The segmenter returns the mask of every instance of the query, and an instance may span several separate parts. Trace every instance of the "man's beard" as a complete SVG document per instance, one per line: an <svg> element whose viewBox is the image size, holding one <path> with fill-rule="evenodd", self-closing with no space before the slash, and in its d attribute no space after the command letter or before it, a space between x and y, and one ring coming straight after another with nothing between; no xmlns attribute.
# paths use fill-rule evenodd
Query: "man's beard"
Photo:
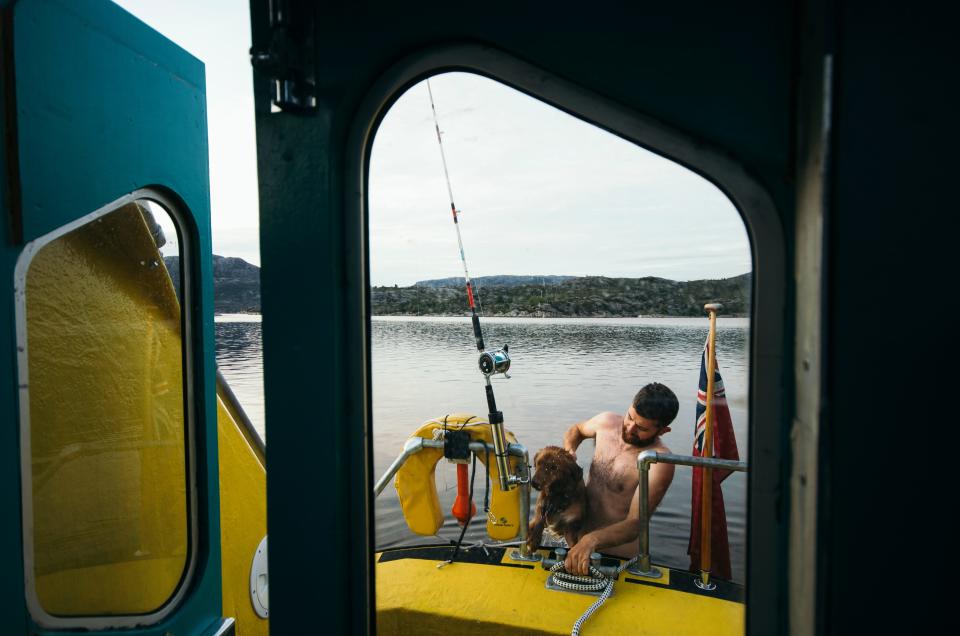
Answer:
<svg viewBox="0 0 960 636"><path fill-rule="evenodd" d="M645 448L651 446L657 442L659 436L657 435L645 440L635 440L627 438L625 429L623 429L621 435L624 442L639 448Z"/></svg>

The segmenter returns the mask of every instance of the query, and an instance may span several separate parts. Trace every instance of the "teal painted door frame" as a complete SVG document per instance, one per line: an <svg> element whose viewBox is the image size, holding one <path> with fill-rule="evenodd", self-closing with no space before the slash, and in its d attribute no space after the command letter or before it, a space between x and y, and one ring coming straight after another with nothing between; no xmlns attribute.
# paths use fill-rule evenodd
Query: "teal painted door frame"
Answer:
<svg viewBox="0 0 960 636"><path fill-rule="evenodd" d="M739 206L754 244L755 267L752 342L750 481L749 634L773 634L784 624L786 518L781 514L787 389L781 380L789 364L789 286L791 189L787 182L791 154L791 4L753 3L751 11L739 12L717 3L696 2L699 12L657 3L618 3L571 13L524 2L497 9L429 2L415 9L396 3L363 9L308 0L284 2L285 17L303 33L271 28L273 2L251 0L253 51L269 53L279 40L286 48L281 73L262 63L254 73L260 196L264 378L270 446L268 457L268 520L271 536L271 628L280 633L301 633L322 624L332 633L371 633L374 620L372 462L366 209L369 151L381 117L403 91L434 72L471 71L494 78L624 138L673 159L713 181ZM278 109L270 102L283 93L275 80L315 74L316 107Z"/></svg>
<svg viewBox="0 0 960 636"><path fill-rule="evenodd" d="M32 622L24 603L19 444L13 285L15 264L25 244L144 187L159 191L179 205L192 263L191 306L185 308L191 328L192 365L187 376L193 376L196 523L195 566L184 600L157 625L123 631L129 634L203 634L215 629L221 618L221 574L209 187L204 64L120 8L104 0L22 0L2 7L4 144L3 221L0 225L0 274L6 282L0 305L0 355L7 363L0 366L0 495L6 512L0 519L0 549L6 558L7 574L0 578L0 591L7 602L1 619L3 633L45 633Z"/></svg>

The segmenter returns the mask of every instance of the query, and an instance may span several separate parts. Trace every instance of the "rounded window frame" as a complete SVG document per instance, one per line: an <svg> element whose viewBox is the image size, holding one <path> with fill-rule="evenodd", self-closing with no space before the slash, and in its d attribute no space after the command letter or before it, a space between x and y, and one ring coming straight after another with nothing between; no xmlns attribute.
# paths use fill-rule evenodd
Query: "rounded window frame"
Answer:
<svg viewBox="0 0 960 636"><path fill-rule="evenodd" d="M195 375L196 353L193 346L194 326L192 273L194 269L193 253L192 217L185 203L171 191L161 187L147 187L138 189L24 244L14 269L14 302L19 412L19 435L21 494L22 548L25 599L30 618L40 627L54 629L76 629L95 630L142 627L156 624L171 615L188 596L188 591L197 569L199 546L196 423L198 418L195 395ZM65 235L129 204L143 199L159 204L169 215L176 226L180 257L180 293L184 415L187 536L187 556L180 579L168 599L156 610L143 614L63 616L51 614L44 609L37 594L34 567L33 507L29 397L26 302L26 280L33 258L48 244Z"/></svg>
<svg viewBox="0 0 960 636"><path fill-rule="evenodd" d="M588 123L688 168L717 187L730 199L744 223L750 244L753 276L750 321L749 425L749 466L747 496L746 603L747 633L764 633L778 624L777 609L787 557L779 547L786 543L788 530L779 513L783 477L780 467L787 456L782 445L786 386L781 380L787 355L785 333L787 263L784 231L771 195L742 165L720 149L531 64L490 47L468 44L434 48L417 52L395 64L373 82L355 115L346 147L345 178L346 243L362 246L352 265L362 273L364 396L364 431L367 480L372 484L372 403L371 330L369 262L369 171L374 139L384 117L398 98L420 81L447 72L472 73L502 83ZM369 548L373 547L373 498L369 495L366 508ZM371 616L375 617L374 585L370 584Z"/></svg>

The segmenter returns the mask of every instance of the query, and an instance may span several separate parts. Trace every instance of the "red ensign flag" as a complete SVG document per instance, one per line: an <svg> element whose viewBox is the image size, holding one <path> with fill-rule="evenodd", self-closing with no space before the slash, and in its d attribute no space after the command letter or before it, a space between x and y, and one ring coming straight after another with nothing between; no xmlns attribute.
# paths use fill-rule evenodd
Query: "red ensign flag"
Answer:
<svg viewBox="0 0 960 636"><path fill-rule="evenodd" d="M732 471L713 469L712 486L713 493L712 497L711 548L712 557L711 572L714 576L728 580L732 579L726 520L721 483ZM714 394L711 403L713 418L713 456L717 458L739 460L737 446L718 362L715 367L714 384ZM693 468L691 530L688 550L691 571L699 571L701 567L701 506L703 468ZM696 414L696 421L693 456L702 456L705 435L707 382L707 345L705 345L701 360L701 366Z"/></svg>

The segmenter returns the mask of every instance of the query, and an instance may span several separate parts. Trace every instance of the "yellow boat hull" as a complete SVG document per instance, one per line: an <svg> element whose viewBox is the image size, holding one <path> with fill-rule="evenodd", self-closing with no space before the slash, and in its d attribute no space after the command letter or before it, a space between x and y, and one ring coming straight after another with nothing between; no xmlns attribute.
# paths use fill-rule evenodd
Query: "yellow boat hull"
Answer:
<svg viewBox="0 0 960 636"><path fill-rule="evenodd" d="M438 565L452 553L450 545L392 549L376 554L377 633L381 635L417 634L422 636L459 635L569 635L576 620L597 600L596 596L546 589L549 574L540 564L512 561L506 548L488 548L489 556L476 547L453 563L438 569ZM692 573L661 568L664 574L660 579L640 578L625 572L618 577L612 597L584 624L582 634L611 634L691 636L744 634L743 587L720 580L716 592L704 592L695 587Z"/></svg>

